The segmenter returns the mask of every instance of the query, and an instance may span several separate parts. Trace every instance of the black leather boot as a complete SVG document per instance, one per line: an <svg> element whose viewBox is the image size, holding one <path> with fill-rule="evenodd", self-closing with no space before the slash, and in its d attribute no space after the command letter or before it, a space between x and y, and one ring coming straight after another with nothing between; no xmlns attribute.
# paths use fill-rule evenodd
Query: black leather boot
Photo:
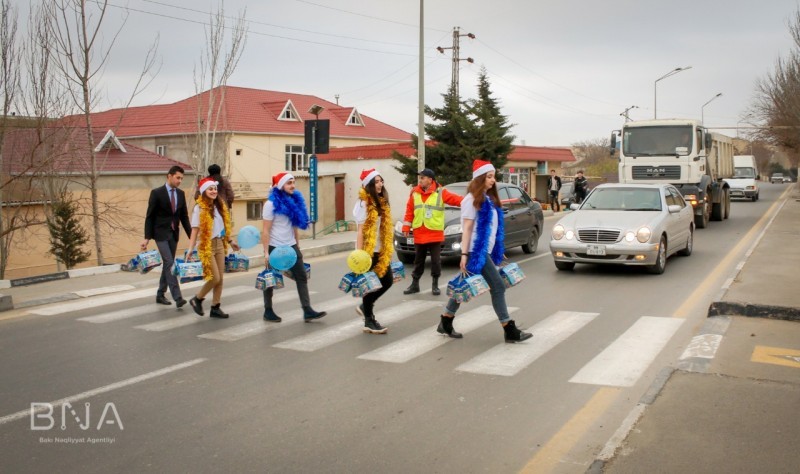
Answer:
<svg viewBox="0 0 800 474"><path fill-rule="evenodd" d="M228 314L223 312L220 307L222 305L218 304L216 305L212 305L211 308L210 313L210 317L213 318L225 319L230 318Z"/></svg>
<svg viewBox="0 0 800 474"><path fill-rule="evenodd" d="M419 278L416 278L412 277L412 282L411 284L404 292L405 295L413 294L421 292L420 291L419 282Z"/></svg>
<svg viewBox="0 0 800 474"><path fill-rule="evenodd" d="M432 295L437 296L441 294L441 292L438 286L438 277L433 277L432 280Z"/></svg>
<svg viewBox="0 0 800 474"><path fill-rule="evenodd" d="M503 325L505 341L507 343L514 343L523 341L532 337L531 333L524 332L517 328L514 321L510 320L504 327Z"/></svg>
<svg viewBox="0 0 800 474"><path fill-rule="evenodd" d="M447 317L443 315L439 318L441 318L440 323L437 329L437 332L443 335L447 335L451 338L463 338L463 334L455 331L453 327L453 317Z"/></svg>

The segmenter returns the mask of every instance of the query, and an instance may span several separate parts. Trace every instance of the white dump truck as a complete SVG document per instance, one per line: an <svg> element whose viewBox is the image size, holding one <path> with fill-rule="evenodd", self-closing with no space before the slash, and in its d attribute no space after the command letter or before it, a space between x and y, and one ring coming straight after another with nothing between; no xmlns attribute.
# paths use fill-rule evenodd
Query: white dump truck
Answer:
<svg viewBox="0 0 800 474"><path fill-rule="evenodd" d="M754 202L758 200L759 196L759 183L760 177L755 157L752 155L737 155L733 157L734 165L734 177L725 180L730 186L730 198L740 198L749 199Z"/></svg>
<svg viewBox="0 0 800 474"><path fill-rule="evenodd" d="M720 134L710 132L696 120L680 119L660 119L626 122L621 130L613 131L611 137L611 155L615 150L617 137L622 138L618 169L620 183L672 183L693 207L696 227L705 228L710 220L720 221L730 216L730 185L724 180L733 177L734 171L732 138Z"/></svg>

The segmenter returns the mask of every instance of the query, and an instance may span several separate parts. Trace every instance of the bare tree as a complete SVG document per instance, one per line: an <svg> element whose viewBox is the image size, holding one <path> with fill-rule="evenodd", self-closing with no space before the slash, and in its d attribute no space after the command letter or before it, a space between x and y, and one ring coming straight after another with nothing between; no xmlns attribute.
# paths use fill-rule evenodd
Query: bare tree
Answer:
<svg viewBox="0 0 800 474"><path fill-rule="evenodd" d="M102 245L102 219L110 214L103 212L98 196L98 182L102 165L102 157L95 148L96 142L92 125L92 113L96 106L99 97L95 90L97 81L107 64L115 42L121 32L125 22L110 37L110 41L103 44L104 22L109 4L107 0L51 0L47 3L52 18L54 51L60 59L58 65L68 91L71 100L79 114L75 124L85 128L89 160L86 164L86 184L91 196L91 215L93 223L95 251L98 266L104 264L104 257ZM143 81L155 63L155 44L147 52L143 70L131 95L131 99L142 91Z"/></svg>
<svg viewBox="0 0 800 474"><path fill-rule="evenodd" d="M217 134L220 129L224 129L227 125L221 122L224 118L225 95L227 83L237 66L245 47L247 38L246 9L240 12L235 19L226 18L223 1L215 13L210 14L208 27L205 32L205 47L200 59L199 67L195 67L194 72L195 89L198 96L196 121L197 131L194 137L194 145L191 150L192 166L200 173L212 163L218 163L226 174L229 164L226 156L217 156L218 151L227 149L226 143L217 143ZM208 90L205 99L200 99L200 94Z"/></svg>
<svg viewBox="0 0 800 474"><path fill-rule="evenodd" d="M755 131L750 138L762 140L772 145L780 147L786 151L792 167L797 168L800 154L800 11L796 11L794 16L789 25L789 29L794 45L788 56L777 60L774 71L758 81L756 87L756 96L751 108L751 112L763 126Z"/></svg>

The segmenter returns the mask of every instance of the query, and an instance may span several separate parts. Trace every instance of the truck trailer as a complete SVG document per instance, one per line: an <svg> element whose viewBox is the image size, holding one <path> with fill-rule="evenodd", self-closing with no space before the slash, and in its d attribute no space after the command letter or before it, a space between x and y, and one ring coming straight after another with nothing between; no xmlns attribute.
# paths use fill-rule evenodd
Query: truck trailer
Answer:
<svg viewBox="0 0 800 474"><path fill-rule="evenodd" d="M731 138L721 134L709 132L699 121L684 119L659 119L657 120L635 121L625 123L622 129L613 131L611 137L611 154L614 154L618 136L621 140L618 169L620 183L668 183L674 185L693 208L696 228L706 228L709 220L722 221L730 216L730 185L724 180L733 177L733 142Z"/></svg>

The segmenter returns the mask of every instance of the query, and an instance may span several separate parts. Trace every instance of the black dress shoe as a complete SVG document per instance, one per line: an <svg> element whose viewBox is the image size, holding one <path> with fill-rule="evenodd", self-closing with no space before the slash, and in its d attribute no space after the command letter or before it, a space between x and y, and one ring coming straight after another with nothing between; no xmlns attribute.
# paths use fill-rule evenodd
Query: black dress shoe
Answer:
<svg viewBox="0 0 800 474"><path fill-rule="evenodd" d="M164 296L157 296L156 299L156 303L164 305L170 305L173 303Z"/></svg>
<svg viewBox="0 0 800 474"><path fill-rule="evenodd" d="M181 297L175 301L177 308L180 308L187 304L187 300Z"/></svg>

